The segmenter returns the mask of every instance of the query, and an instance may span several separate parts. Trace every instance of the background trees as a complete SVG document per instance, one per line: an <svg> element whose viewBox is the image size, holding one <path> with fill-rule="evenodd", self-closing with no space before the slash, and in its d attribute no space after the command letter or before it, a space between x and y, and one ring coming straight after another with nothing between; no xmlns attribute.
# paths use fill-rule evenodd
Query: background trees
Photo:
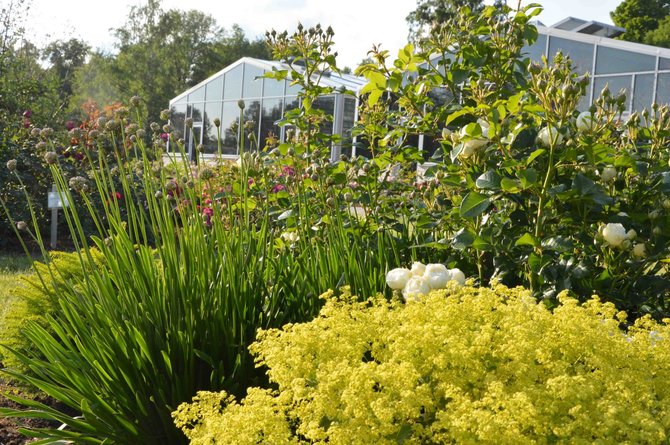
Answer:
<svg viewBox="0 0 670 445"><path fill-rule="evenodd" d="M625 0L619 4L615 10L610 13L612 19L615 24L626 29L626 31L622 38L629 41L649 44L666 47L670 47L670 2L663 0Z"/></svg>

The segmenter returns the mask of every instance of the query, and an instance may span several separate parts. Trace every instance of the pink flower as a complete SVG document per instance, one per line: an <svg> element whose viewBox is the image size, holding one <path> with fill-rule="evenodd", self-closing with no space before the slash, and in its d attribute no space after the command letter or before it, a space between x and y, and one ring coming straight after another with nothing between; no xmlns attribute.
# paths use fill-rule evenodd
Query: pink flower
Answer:
<svg viewBox="0 0 670 445"><path fill-rule="evenodd" d="M167 142L169 138L169 135L166 133L161 133L160 138L161 136L161 139L165 142Z"/></svg>
<svg viewBox="0 0 670 445"><path fill-rule="evenodd" d="M65 124L67 130L69 131L73 129L76 125L74 121L70 120L68 122L67 120L66 126Z"/></svg>
<svg viewBox="0 0 670 445"><path fill-rule="evenodd" d="M287 166L283 166L282 169L282 173L278 176L293 176L295 173L295 171L293 167Z"/></svg>
<svg viewBox="0 0 670 445"><path fill-rule="evenodd" d="M31 118L32 114L32 111L30 110L25 110L22 115L24 117L27 119Z"/></svg>
<svg viewBox="0 0 670 445"><path fill-rule="evenodd" d="M281 184L277 184L270 190L274 193L277 193L281 191L285 190L285 186Z"/></svg>
<svg viewBox="0 0 670 445"><path fill-rule="evenodd" d="M250 185L254 184L254 180L253 178L249 178L248 181L248 185Z"/></svg>

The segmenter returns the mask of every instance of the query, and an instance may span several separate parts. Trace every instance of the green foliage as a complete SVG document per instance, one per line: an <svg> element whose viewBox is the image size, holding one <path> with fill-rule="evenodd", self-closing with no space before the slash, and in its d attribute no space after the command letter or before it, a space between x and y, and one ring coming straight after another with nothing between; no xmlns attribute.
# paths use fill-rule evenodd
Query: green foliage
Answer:
<svg viewBox="0 0 670 445"><path fill-rule="evenodd" d="M576 111L589 78L575 75L569 60L558 54L551 64L529 65L521 49L536 38L538 32L528 21L540 12L536 4L514 11L486 7L479 16L464 14L434 32L419 52L411 44L401 50L393 66L387 66L388 52L373 50L373 61L358 68L369 82L362 91L367 95L356 132L379 162L403 163L419 158L434 163L424 176L430 191L419 196L411 183L402 193L409 198L415 220L432 222L434 228L417 233L418 245L444 249L443 263L453 263L483 284L496 277L507 284L528 286L537 297L555 302L556 295L566 288L585 300L595 293L605 296L633 313L653 313L661 318L668 313L669 281L667 229L670 219L667 181L669 176L667 140L670 110L656 106L641 115L633 114L627 122L622 122L625 98L605 90L590 112L580 114ZM601 233L607 224L622 224L629 235L623 244L608 243ZM432 139L437 147L430 159L416 148L416 134Z"/></svg>
<svg viewBox="0 0 670 445"><path fill-rule="evenodd" d="M665 443L670 422L670 327L645 318L622 330L627 315L595 299L582 304L564 296L553 311L535 300L527 290L496 285L492 289L450 286L446 291L435 291L422 301L404 304L379 298L356 304L347 294L338 299L326 294L328 301L315 321L259 332L257 344L252 345L259 366L266 366L276 390L250 389L248 396L239 402L225 394L199 393L192 403L181 405L174 418L194 444L247 444L258 443L293 444L324 443L335 444L560 443Z"/></svg>
<svg viewBox="0 0 670 445"><path fill-rule="evenodd" d="M667 2L660 0L623 0L610 15L615 25L625 28L626 32L623 34L622 38L629 41L641 43L658 44L666 43L655 36L650 35L653 31L657 30L664 18L670 15L670 10Z"/></svg>
<svg viewBox="0 0 670 445"><path fill-rule="evenodd" d="M12 299L0 316L0 345L13 349L22 354L38 354L36 346L27 339L23 332L24 328L31 324L36 324L48 330L48 318L52 316L58 317L59 309L55 286L61 286L70 281L81 281L84 274L78 254L53 251L49 254L55 271L54 276L49 276L49 265L37 262L32 263L37 273L28 273L14 276L8 297ZM3 349L0 353L0 360L5 367L28 374L32 374L29 368L14 355ZM92 250L98 268L102 265L98 262L99 254ZM47 277L54 281L43 280Z"/></svg>

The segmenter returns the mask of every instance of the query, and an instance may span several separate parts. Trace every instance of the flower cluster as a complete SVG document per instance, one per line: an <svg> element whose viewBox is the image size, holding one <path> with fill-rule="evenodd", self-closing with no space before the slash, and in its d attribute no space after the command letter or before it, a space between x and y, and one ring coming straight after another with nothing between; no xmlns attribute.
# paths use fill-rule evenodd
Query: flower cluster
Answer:
<svg viewBox="0 0 670 445"><path fill-rule="evenodd" d="M393 269L386 274L386 282L389 287L394 290L401 291L405 301L417 300L426 295L432 290L444 289L450 281L454 281L461 286L465 284L465 275L459 268L448 269L442 264L429 264L425 265L419 262L413 262L411 269L401 268Z"/></svg>
<svg viewBox="0 0 670 445"><path fill-rule="evenodd" d="M356 304L349 294L340 299L329 298L319 317L309 323L288 325L281 330L261 331L252 349L260 365L266 365L276 391L252 388L247 398L238 402L225 393L199 393L192 404L182 404L174 415L177 424L194 443L228 444L265 443L301 444L314 443L344 444L551 443L665 443L670 429L670 327L644 316L625 332L619 327L627 318L612 305L594 299L582 304L562 296L558 307L551 311L522 288L511 289L498 285L492 288L456 287L430 293L423 301L408 305L382 298Z"/></svg>

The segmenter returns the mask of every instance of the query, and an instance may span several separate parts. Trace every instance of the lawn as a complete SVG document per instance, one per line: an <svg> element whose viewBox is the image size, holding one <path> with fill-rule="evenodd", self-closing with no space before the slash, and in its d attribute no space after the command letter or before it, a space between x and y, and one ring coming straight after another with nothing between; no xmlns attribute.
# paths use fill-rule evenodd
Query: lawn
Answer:
<svg viewBox="0 0 670 445"><path fill-rule="evenodd" d="M30 269L30 262L28 258L21 254L0 254L0 321L4 318L5 312L9 307L13 298L10 293L11 289L17 284L19 276Z"/></svg>

